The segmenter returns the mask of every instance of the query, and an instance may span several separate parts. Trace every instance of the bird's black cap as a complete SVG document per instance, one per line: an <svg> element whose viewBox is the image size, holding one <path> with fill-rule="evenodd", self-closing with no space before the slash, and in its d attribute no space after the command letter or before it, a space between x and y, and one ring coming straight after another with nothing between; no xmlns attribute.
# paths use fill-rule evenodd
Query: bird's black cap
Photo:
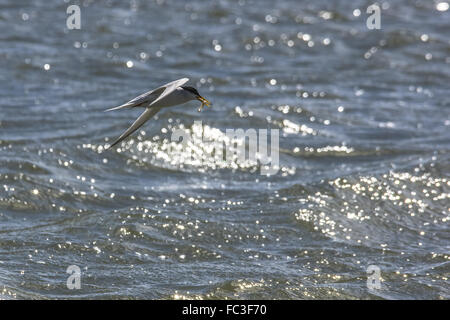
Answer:
<svg viewBox="0 0 450 320"><path fill-rule="evenodd" d="M198 96L200 96L199 92L194 87L188 86L181 86L182 89L183 87L183 89L188 91Z"/></svg>

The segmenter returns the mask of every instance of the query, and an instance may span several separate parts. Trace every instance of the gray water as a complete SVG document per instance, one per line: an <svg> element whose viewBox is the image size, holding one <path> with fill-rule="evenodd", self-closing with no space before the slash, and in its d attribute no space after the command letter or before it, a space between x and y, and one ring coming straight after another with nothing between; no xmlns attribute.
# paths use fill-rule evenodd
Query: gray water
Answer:
<svg viewBox="0 0 450 320"><path fill-rule="evenodd" d="M102 298L131 299L450 299L450 205L450 10L438 1L381 1L381 30L369 30L366 25L368 1L174 1L23 1L3 0L0 11L0 299ZM103 112L148 90L182 77L190 77L190 84L215 105L198 113L198 101L162 111L119 147L105 151L104 147L124 131L142 111L138 110ZM237 160L217 163L200 137L217 142L224 142L226 129L279 129L279 170L274 176L261 175L261 162ZM81 30L69 30L66 25L68 5L81 5ZM81 269L81 289L67 289L67 268L73 264ZM170 139L173 131L191 133L198 142L196 148ZM381 289L367 287L370 264L380 268Z"/></svg>

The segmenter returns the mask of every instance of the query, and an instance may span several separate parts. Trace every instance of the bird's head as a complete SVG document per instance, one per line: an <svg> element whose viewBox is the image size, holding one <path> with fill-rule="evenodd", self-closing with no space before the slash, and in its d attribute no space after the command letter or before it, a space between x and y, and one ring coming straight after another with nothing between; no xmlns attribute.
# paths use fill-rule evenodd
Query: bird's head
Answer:
<svg viewBox="0 0 450 320"><path fill-rule="evenodd" d="M199 111L201 111L204 105L210 107L211 103L206 99L200 95L198 91L194 87L188 86L182 86L180 87L186 91L186 92L192 96L192 100L197 99L195 100L199 100L202 104L199 109Z"/></svg>

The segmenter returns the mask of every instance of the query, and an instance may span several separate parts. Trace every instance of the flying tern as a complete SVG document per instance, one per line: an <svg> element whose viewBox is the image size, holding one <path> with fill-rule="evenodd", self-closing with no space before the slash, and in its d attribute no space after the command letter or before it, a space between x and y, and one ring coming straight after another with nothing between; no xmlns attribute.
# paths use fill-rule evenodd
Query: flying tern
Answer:
<svg viewBox="0 0 450 320"><path fill-rule="evenodd" d="M119 106L104 110L109 111L131 108L142 107L146 109L128 129L107 148L111 148L121 142L138 129L148 120L152 118L155 114L163 108L175 106L194 100L198 100L202 103L198 111L201 111L204 105L210 106L211 104L208 100L201 96L195 88L190 86L184 86L189 80L187 77L168 83L153 90L147 92Z"/></svg>

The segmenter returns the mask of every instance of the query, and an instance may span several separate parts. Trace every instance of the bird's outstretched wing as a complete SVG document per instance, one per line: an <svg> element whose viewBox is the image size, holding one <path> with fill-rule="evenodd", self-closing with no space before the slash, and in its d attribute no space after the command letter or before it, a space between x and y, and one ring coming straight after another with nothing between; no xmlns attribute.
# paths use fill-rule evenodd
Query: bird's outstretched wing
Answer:
<svg viewBox="0 0 450 320"><path fill-rule="evenodd" d="M148 120L154 116L161 108L155 107L151 108L147 108L136 120L119 138L110 145L107 149L111 148L122 141L138 129Z"/></svg>
<svg viewBox="0 0 450 320"><path fill-rule="evenodd" d="M153 90L147 92L119 106L115 107L105 110L105 112L126 108L130 108L140 106L150 107L153 104L169 94L178 87L189 81L189 78L183 78L166 84L160 87Z"/></svg>

